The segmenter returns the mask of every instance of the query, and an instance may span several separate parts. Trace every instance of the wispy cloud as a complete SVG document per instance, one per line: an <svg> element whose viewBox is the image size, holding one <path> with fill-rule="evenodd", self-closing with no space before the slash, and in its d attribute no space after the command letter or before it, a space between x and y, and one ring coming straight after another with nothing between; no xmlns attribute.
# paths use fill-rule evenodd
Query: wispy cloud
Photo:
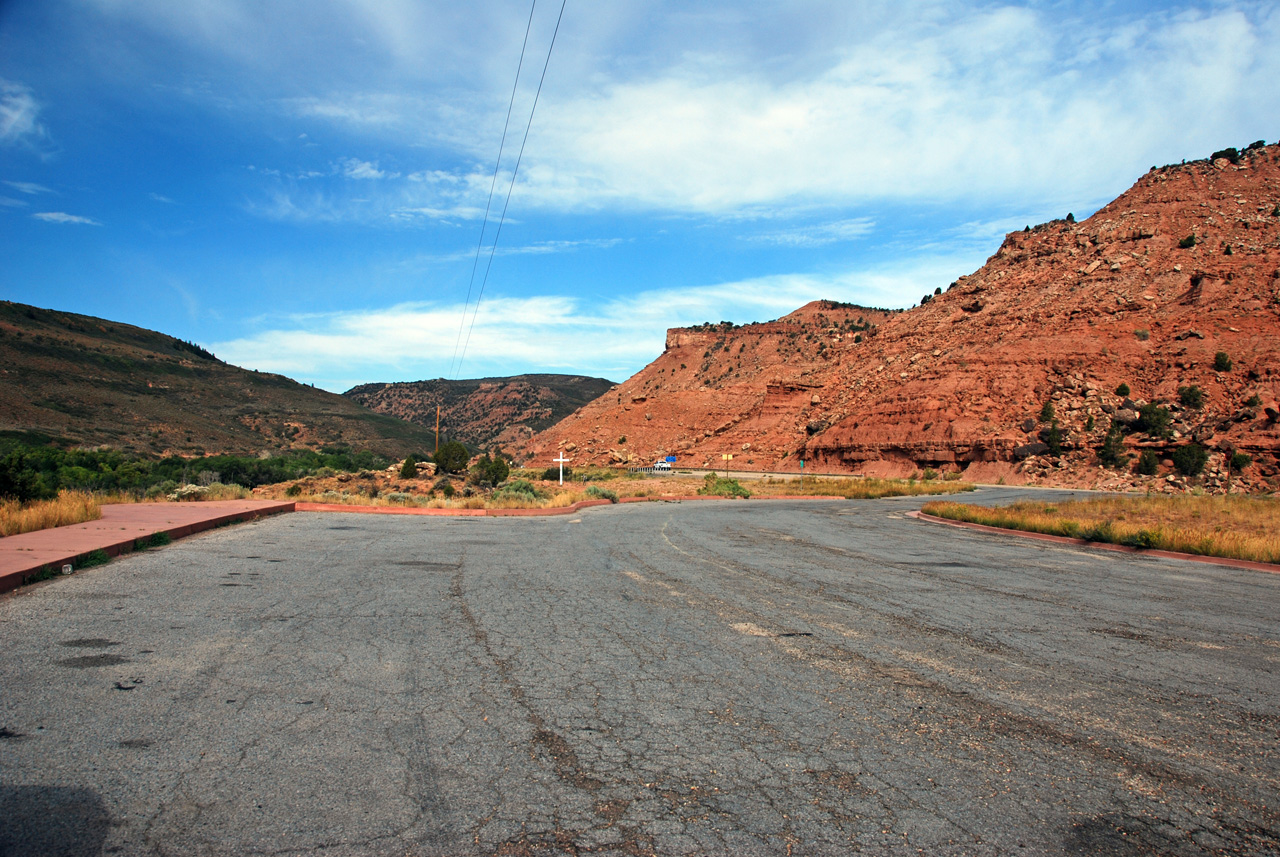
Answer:
<svg viewBox="0 0 1280 857"><path fill-rule="evenodd" d="M174 200L166 196L154 192L149 194L149 198L154 201L166 204L174 204Z"/></svg>
<svg viewBox="0 0 1280 857"><path fill-rule="evenodd" d="M22 193L33 195L45 193L54 193L51 189L39 184L30 182L14 181L6 181L3 183Z"/></svg>
<svg viewBox="0 0 1280 857"><path fill-rule="evenodd" d="M0 197L0 206L9 207L26 207L29 203L23 200L16 199L9 197Z"/></svg>
<svg viewBox="0 0 1280 857"><path fill-rule="evenodd" d="M342 174L347 178L362 180L374 180L390 178L397 178L400 174L379 169L377 162L364 161L354 158L348 158L341 165Z"/></svg>
<svg viewBox="0 0 1280 857"><path fill-rule="evenodd" d="M627 242L627 238L556 240L506 247L499 245L493 252L493 256L500 257L531 255L546 255L573 252L583 249L608 249ZM407 260L398 267L402 269L415 269L427 264L451 263L470 260L476 258L476 249L472 249L442 254L418 254ZM481 247L480 256L486 259L490 253L490 247Z"/></svg>
<svg viewBox="0 0 1280 857"><path fill-rule="evenodd" d="M0 143L7 145L23 145L38 149L47 143L48 133L39 118L41 108L30 88L22 84L0 78Z"/></svg>
<svg viewBox="0 0 1280 857"><path fill-rule="evenodd" d="M801 248L813 248L841 242L847 242L861 238L870 233L875 227L875 221L870 218L854 218L764 233L758 235L746 236L748 240L782 246Z"/></svg>
<svg viewBox="0 0 1280 857"><path fill-rule="evenodd" d="M98 226L102 226L103 224L91 218L82 216L69 214L64 212L38 212L31 215L34 218L46 222L62 224L77 224Z"/></svg>

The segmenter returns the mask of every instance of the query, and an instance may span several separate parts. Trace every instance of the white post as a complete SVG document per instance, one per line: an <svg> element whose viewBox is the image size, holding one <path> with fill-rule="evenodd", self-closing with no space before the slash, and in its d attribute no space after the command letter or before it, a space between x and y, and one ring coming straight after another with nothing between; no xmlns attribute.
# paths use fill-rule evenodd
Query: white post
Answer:
<svg viewBox="0 0 1280 857"><path fill-rule="evenodd" d="M571 460L563 456L563 452L561 452L560 457L561 458L553 459L553 461L559 462L559 484L563 486L563 474L564 464Z"/></svg>

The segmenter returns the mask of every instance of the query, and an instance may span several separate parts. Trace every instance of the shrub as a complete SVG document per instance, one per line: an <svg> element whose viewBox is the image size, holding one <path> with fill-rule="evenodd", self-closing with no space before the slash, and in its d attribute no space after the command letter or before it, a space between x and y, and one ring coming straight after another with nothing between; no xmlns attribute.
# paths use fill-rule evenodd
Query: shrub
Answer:
<svg viewBox="0 0 1280 857"><path fill-rule="evenodd" d="M1192 477L1201 473L1208 459L1208 452L1198 444L1193 443L1177 448L1172 455L1175 468L1185 476Z"/></svg>
<svg viewBox="0 0 1280 857"><path fill-rule="evenodd" d="M1241 472L1246 468L1251 465L1252 460L1249 455L1236 451L1228 459L1228 464L1229 472Z"/></svg>
<svg viewBox="0 0 1280 857"><path fill-rule="evenodd" d="M549 467L543 473L541 478L546 481L559 481L561 472L558 467ZM565 466L563 470L563 476L565 480L571 480L573 473L571 467Z"/></svg>
<svg viewBox="0 0 1280 857"><path fill-rule="evenodd" d="M1121 383L1115 390L1115 395L1123 397L1127 397L1130 395L1131 391L1127 383Z"/></svg>
<svg viewBox="0 0 1280 857"><path fill-rule="evenodd" d="M1210 162L1224 157L1234 164L1238 164L1240 160L1240 152L1234 147L1229 147L1222 150L1215 151L1210 157Z"/></svg>
<svg viewBox="0 0 1280 857"><path fill-rule="evenodd" d="M922 478L927 481L938 479L938 472L931 468L925 468L922 475Z"/></svg>
<svg viewBox="0 0 1280 857"><path fill-rule="evenodd" d="M446 481L440 489L442 495L446 498L451 498L455 496L456 490L452 484Z"/></svg>
<svg viewBox="0 0 1280 857"><path fill-rule="evenodd" d="M1042 422L1050 422L1054 420L1055 416L1055 410L1051 401L1046 401L1042 407L1039 414L1039 420Z"/></svg>
<svg viewBox="0 0 1280 857"><path fill-rule="evenodd" d="M1139 408L1139 418L1135 424L1136 429L1147 433L1149 437L1159 439L1168 438L1171 434L1172 415L1168 409L1155 403L1149 403Z"/></svg>
<svg viewBox="0 0 1280 857"><path fill-rule="evenodd" d="M399 475L401 479L413 479L417 478L416 460L411 454L404 461L401 467Z"/></svg>
<svg viewBox="0 0 1280 857"><path fill-rule="evenodd" d="M434 457L436 465L441 472L450 473L459 473L465 470L471 456L464 445L455 441L449 441L442 444Z"/></svg>
<svg viewBox="0 0 1280 857"><path fill-rule="evenodd" d="M735 479L718 477L715 473L708 473L704 480L704 486L697 491L698 495L750 498L750 492Z"/></svg>
<svg viewBox="0 0 1280 857"><path fill-rule="evenodd" d="M1138 329L1133 331L1135 336L1139 341L1145 341L1149 340L1149 330L1145 329Z"/></svg>
<svg viewBox="0 0 1280 857"><path fill-rule="evenodd" d="M618 503L618 497L616 493L612 491L596 485L592 485L587 488L585 493L592 498L609 500L612 503Z"/></svg>
<svg viewBox="0 0 1280 857"><path fill-rule="evenodd" d="M1142 451L1135 465L1135 472L1140 475L1149 476L1153 476L1157 474L1158 470L1158 459L1154 451L1148 449Z"/></svg>
<svg viewBox="0 0 1280 857"><path fill-rule="evenodd" d="M1086 432L1092 432L1095 428L1095 421L1094 417L1091 413L1086 420L1085 429Z"/></svg>
<svg viewBox="0 0 1280 857"><path fill-rule="evenodd" d="M287 488L285 492L287 496L292 497L300 496L303 491L303 487L302 483L294 483Z"/></svg>
<svg viewBox="0 0 1280 857"><path fill-rule="evenodd" d="M1179 400L1183 406L1197 409L1202 407L1204 403L1204 391L1196 385L1192 385L1178 388Z"/></svg>
<svg viewBox="0 0 1280 857"><path fill-rule="evenodd" d="M496 500L507 499L515 499L533 502L545 499L545 495L529 482L523 479L517 479L495 491L492 498Z"/></svg>
<svg viewBox="0 0 1280 857"><path fill-rule="evenodd" d="M1123 433L1119 425L1113 424L1109 430L1102 444L1097 451L1099 462L1105 466L1115 468L1124 466L1127 462L1129 457L1125 452L1123 440Z"/></svg>
<svg viewBox="0 0 1280 857"><path fill-rule="evenodd" d="M1215 354L1214 363L1214 370L1220 372L1227 372L1232 369L1233 363L1228 354L1224 351L1220 351Z"/></svg>
<svg viewBox="0 0 1280 857"><path fill-rule="evenodd" d="M489 486L496 486L507 479L510 471L508 463L500 457L494 458L487 453L471 468L469 475L469 481L476 485Z"/></svg>
<svg viewBox="0 0 1280 857"><path fill-rule="evenodd" d="M1056 420L1053 420L1045 441L1048 447L1048 454L1054 457L1060 457L1062 453L1062 433Z"/></svg>
<svg viewBox="0 0 1280 857"><path fill-rule="evenodd" d="M1192 248L1196 245L1197 241L1196 237L1193 233L1180 240L1178 244L1179 248L1186 249Z"/></svg>
<svg viewBox="0 0 1280 857"><path fill-rule="evenodd" d="M619 437L617 443L621 445L626 443L627 439L625 435Z"/></svg>
<svg viewBox="0 0 1280 857"><path fill-rule="evenodd" d="M1262 405L1262 401L1257 394L1253 394L1243 403L1248 407L1256 408Z"/></svg>

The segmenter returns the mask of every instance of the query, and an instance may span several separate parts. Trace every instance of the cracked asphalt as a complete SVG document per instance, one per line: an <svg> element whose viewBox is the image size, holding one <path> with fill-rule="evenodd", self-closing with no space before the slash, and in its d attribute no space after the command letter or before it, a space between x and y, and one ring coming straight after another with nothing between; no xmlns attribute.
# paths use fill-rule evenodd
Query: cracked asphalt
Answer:
<svg viewBox="0 0 1280 857"><path fill-rule="evenodd" d="M438 518L298 513L220 530L0 597L0 854L646 855L1009 854L1280 854L1280 575L1068 547L907 520L918 499L875 501L657 503L595 508L558 518ZM975 501L1008 501L1017 489L987 489Z"/></svg>

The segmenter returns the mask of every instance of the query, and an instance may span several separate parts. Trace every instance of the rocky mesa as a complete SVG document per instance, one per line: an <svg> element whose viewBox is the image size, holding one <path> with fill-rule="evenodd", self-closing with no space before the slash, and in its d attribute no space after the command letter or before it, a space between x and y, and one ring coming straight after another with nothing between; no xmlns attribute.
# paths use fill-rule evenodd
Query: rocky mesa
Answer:
<svg viewBox="0 0 1280 857"><path fill-rule="evenodd" d="M1228 456L1239 450L1253 459L1243 478L1258 488L1275 485L1280 441L1277 350L1280 346L1280 147L1259 144L1208 159L1153 169L1120 197L1080 223L1069 217L1011 233L981 269L950 284L922 284L925 301L908 311L888 312L819 301L775 322L737 327L723 324L670 330L663 355L621 386L529 441L525 454L540 461L564 450L579 463L646 463L669 453L688 464L717 466L731 453L735 469L797 469L799 459L820 470L897 475L931 467L981 480L1110 486L1138 484L1129 467L1101 467L1096 453L1113 425L1123 430L1125 456L1151 449L1160 463L1156 478L1171 491L1186 484L1170 471L1173 451L1193 442L1210 451L1205 486L1220 487ZM1169 424L1154 433L1142 424L1141 407L1155 402L1168 409Z"/></svg>

